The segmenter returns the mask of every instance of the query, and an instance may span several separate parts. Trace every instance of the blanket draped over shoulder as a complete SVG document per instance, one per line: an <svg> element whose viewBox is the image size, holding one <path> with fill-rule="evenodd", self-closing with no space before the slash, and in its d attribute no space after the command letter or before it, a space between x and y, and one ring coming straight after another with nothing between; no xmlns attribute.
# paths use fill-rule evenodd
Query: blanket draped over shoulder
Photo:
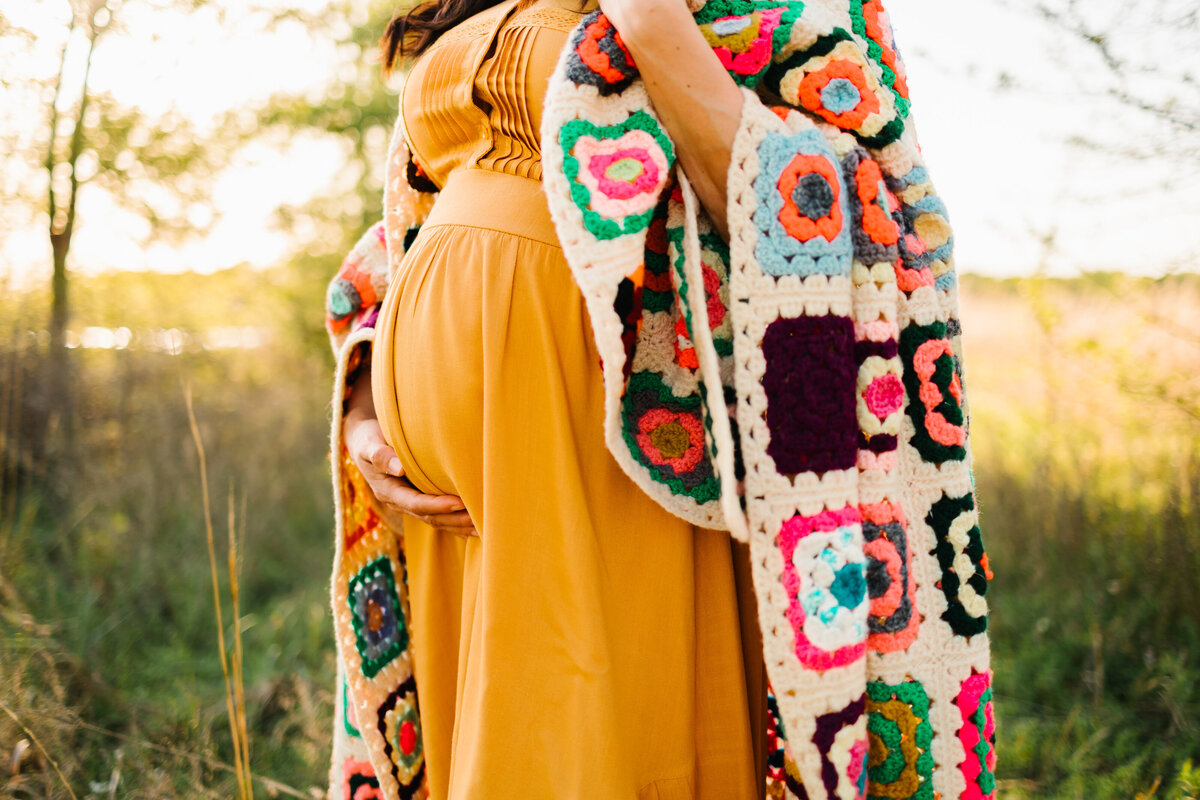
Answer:
<svg viewBox="0 0 1200 800"><path fill-rule="evenodd" d="M994 728L985 595L991 574L981 540L972 476L951 228L917 146L903 64L880 0L691 0L694 21L743 92L744 103L727 180L729 242L722 239L701 207L621 39L600 12L586 16L568 39L547 92L541 137L545 189L561 244L592 319L606 389L606 441L614 457L640 488L678 516L749 542L769 683L768 796L774 798L991 798L994 793ZM342 443L341 418L346 387L370 344L381 299L437 191L410 158L399 119L390 144L384 218L355 247L328 288L326 322L338 360L331 437L338 534L332 588L340 677L331 798L427 798L417 687L412 670L402 525L374 499Z"/></svg>

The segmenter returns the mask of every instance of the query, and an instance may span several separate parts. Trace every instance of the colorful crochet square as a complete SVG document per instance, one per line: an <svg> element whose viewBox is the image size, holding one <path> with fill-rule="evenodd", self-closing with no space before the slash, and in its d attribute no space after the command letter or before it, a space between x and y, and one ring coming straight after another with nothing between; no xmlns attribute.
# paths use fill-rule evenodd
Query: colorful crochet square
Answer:
<svg viewBox="0 0 1200 800"><path fill-rule="evenodd" d="M668 236L666 222L668 211L668 199L664 198L655 212L652 220L648 227L644 250L644 283L642 305L647 313L670 311L675 303L675 292L671 274L671 267L668 251Z"/></svg>
<svg viewBox="0 0 1200 800"><path fill-rule="evenodd" d="M904 130L904 119L897 111L894 94L880 83L875 66L849 32L835 28L830 35L822 37L810 48L797 51L768 71L765 81L787 104L802 108L840 129L853 133L865 147L881 148L899 139Z"/></svg>
<svg viewBox="0 0 1200 800"><path fill-rule="evenodd" d="M699 361L688 328L690 312L687 317L682 316L677 320L675 328L676 337L675 344L675 362L685 368L696 371L699 367Z"/></svg>
<svg viewBox="0 0 1200 800"><path fill-rule="evenodd" d="M900 243L901 260L896 267L897 281L901 290L909 294L923 286L934 286L941 290L949 289L956 281L952 266L953 248L953 236L944 204L934 192L925 167L917 166L904 176L887 180L889 189L901 200L902 232Z"/></svg>
<svg viewBox="0 0 1200 800"><path fill-rule="evenodd" d="M350 579L348 593L348 604L352 613L352 621L356 636L356 647L362 659L361 671L365 677L372 678L407 647L409 637L399 599L391 560L386 555L369 562Z"/></svg>
<svg viewBox="0 0 1200 800"><path fill-rule="evenodd" d="M778 472L788 475L852 468L856 465L858 432L855 397L854 326L849 318L830 315L817 317L780 318L769 324L763 336L762 349L766 364L762 384L769 401L765 417L771 437L766 451L774 461Z"/></svg>
<svg viewBox="0 0 1200 800"><path fill-rule="evenodd" d="M703 412L699 395L676 397L656 372L633 373L623 397L623 434L630 451L637 460L645 466L656 480L668 486L674 494L687 495L702 503L719 497L719 481L706 454Z"/></svg>
<svg viewBox="0 0 1200 800"><path fill-rule="evenodd" d="M856 416L859 429L858 467L862 470L890 471L898 463L897 450L904 414L904 388L902 380L902 366L898 356L898 326L892 322L877 320L872 322L856 324L855 360L858 365L856 384Z"/></svg>
<svg viewBox="0 0 1200 800"><path fill-rule="evenodd" d="M741 85L754 87L770 65L775 47L775 37L778 32L786 37L788 25L798 14L783 3L726 2L711 0L694 16L705 38L731 76Z"/></svg>
<svg viewBox="0 0 1200 800"><path fill-rule="evenodd" d="M352 738L361 738L361 733L358 728L354 705L349 695L348 684L343 680L342 687L342 700L343 722L344 729L348 736Z"/></svg>
<svg viewBox="0 0 1200 800"><path fill-rule="evenodd" d="M930 193L903 209L904 213L912 218L911 228L919 237L931 260L930 264L935 283L937 290L946 290L956 284L956 276L951 266L953 247L953 237L944 204L938 195Z"/></svg>
<svg viewBox="0 0 1200 800"><path fill-rule="evenodd" d="M595 87L602 96L618 93L628 87L638 75L633 59L613 25L600 11L596 11L581 20L571 41L566 72L567 77L578 85L589 85Z"/></svg>
<svg viewBox="0 0 1200 800"><path fill-rule="evenodd" d="M699 235L700 258L707 317L714 347L719 356L731 356L733 351L733 339L732 316L728 312L729 296L729 247L718 234L705 233ZM685 268L684 233L681 226L667 230L676 277L680 286L679 296L686 297L688 292L688 283ZM692 313L690 308L684 308L684 315L686 328L680 332L687 338L692 338ZM683 364L695 368L699 364Z"/></svg>
<svg viewBox="0 0 1200 800"><path fill-rule="evenodd" d="M360 311L375 304L378 300L369 272L362 263L357 253L352 251L345 259L337 274L327 287L326 300L326 327L331 333L341 332L349 323L351 318Z"/></svg>
<svg viewBox="0 0 1200 800"><path fill-rule="evenodd" d="M768 683L767 710L767 728L765 746L767 757L767 770L768 798L784 800L788 792L798 795L804 791L800 775L788 745L786 733L773 690Z"/></svg>
<svg viewBox="0 0 1200 800"><path fill-rule="evenodd" d="M424 760L423 743L417 701L415 681L411 677L391 692L378 711L378 726L384 740L384 752L392 766L392 773L400 787L400 797L405 800L412 797L421 786L424 773Z"/></svg>
<svg viewBox="0 0 1200 800"><path fill-rule="evenodd" d="M951 461L963 461L966 457L966 438L965 417L962 406L963 394L955 356L945 323L939 321L926 326L910 325L900 333L899 351L904 364L904 380L908 401L907 411L916 428L911 442L925 461L935 464Z"/></svg>
<svg viewBox="0 0 1200 800"><path fill-rule="evenodd" d="M574 119L565 124L559 132L559 141L564 153L563 171L570 185L572 199L582 212L585 228L599 239L609 240L645 229L649 223L661 193L668 181L675 156L671 142L654 118L640 109L618 125L597 126L586 120Z"/></svg>
<svg viewBox="0 0 1200 800"><path fill-rule="evenodd" d="M901 117L907 118L910 108L909 93L905 68L896 47L889 16L879 0L851 0L850 11L854 32L868 42L868 54L880 67L884 85L891 89L895 97L896 107Z"/></svg>
<svg viewBox="0 0 1200 800"><path fill-rule="evenodd" d="M344 521L344 549L348 551L383 523L371 501L372 494L356 464L343 443L341 449L342 473L345 477L341 484L341 496Z"/></svg>
<svg viewBox="0 0 1200 800"><path fill-rule="evenodd" d="M835 511L826 511L814 516L796 515L784 523L777 539L784 561L783 583L788 599L787 617L793 630L797 657L808 669L823 670L844 666L864 657L868 634L869 601L860 514L856 508L848 507Z"/></svg>
<svg viewBox="0 0 1200 800"><path fill-rule="evenodd" d="M632 358L641 328L643 309L642 304L644 284L644 269L639 269L634 275L625 277L618 286L616 298L614 302L614 310L622 326L622 339L625 355L623 370L627 380L632 371Z"/></svg>
<svg viewBox="0 0 1200 800"><path fill-rule="evenodd" d="M849 227L850 209L839 165L823 134L814 129L791 135L768 132L759 145L760 171L754 181L754 191L760 203L752 216L759 235L754 254L761 269L769 275L848 275L853 257L853 246Z"/></svg>
<svg viewBox="0 0 1200 800"><path fill-rule="evenodd" d="M692 339L694 335L694 325L692 304L689 300L689 283L687 274L684 268L684 249L683 244L684 232L681 226L667 227L667 236L669 245L668 254L674 269L674 275L679 287L678 295L681 314L675 321L674 361L679 365L690 370L698 370L699 363Z"/></svg>
<svg viewBox="0 0 1200 800"><path fill-rule="evenodd" d="M945 495L931 507L926 519L937 539L935 553L942 570L939 584L949 606L942 616L956 634L967 637L984 632L987 628L988 609L986 595L991 573L983 546L973 495L969 493L957 498Z"/></svg>
<svg viewBox="0 0 1200 800"><path fill-rule="evenodd" d="M911 554L903 509L897 504L884 503L861 505L863 534L868 562L867 577L870 606L868 647L877 652L893 652L905 649L916 639L919 629L920 619L916 611L916 589L911 567Z"/></svg>
<svg viewBox="0 0 1200 800"><path fill-rule="evenodd" d="M368 761L360 761L351 757L346 759L343 765L343 800L386 800L373 769Z"/></svg>
<svg viewBox="0 0 1200 800"><path fill-rule="evenodd" d="M729 312L729 266L730 256L728 246L719 235L705 234L700 237L701 253L701 262L708 320L712 336L714 348L719 356L733 356L733 339L732 316Z"/></svg>
<svg viewBox="0 0 1200 800"><path fill-rule="evenodd" d="M856 258L868 266L883 262L894 263L900 254L898 245L901 233L900 202L888 188L879 165L864 148L855 148L843 159L842 166L849 191L853 222L852 233Z"/></svg>
<svg viewBox="0 0 1200 800"><path fill-rule="evenodd" d="M919 682L909 680L893 685L878 680L867 684L868 740L869 800L934 800L933 781L934 761L930 749L933 738L929 697Z"/></svg>
<svg viewBox="0 0 1200 800"><path fill-rule="evenodd" d="M867 766L869 748L868 744L864 697L850 703L844 710L817 716L813 742L821 756L821 778L827 797L833 800L863 800L866 795L868 779ZM809 794L802 787L798 795L801 800L808 800Z"/></svg>
<svg viewBox="0 0 1200 800"><path fill-rule="evenodd" d="M966 757L961 766L966 785L962 800L992 800L996 788L995 773L995 726L992 702L993 694L991 684L992 673L989 669L985 672L975 672L964 681L955 702L962 715L963 724L957 733Z"/></svg>

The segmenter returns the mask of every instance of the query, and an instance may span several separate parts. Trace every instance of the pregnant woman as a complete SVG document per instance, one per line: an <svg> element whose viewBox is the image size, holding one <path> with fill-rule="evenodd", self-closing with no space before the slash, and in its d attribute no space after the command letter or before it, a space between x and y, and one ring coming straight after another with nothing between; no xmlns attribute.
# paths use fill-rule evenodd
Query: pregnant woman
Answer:
<svg viewBox="0 0 1200 800"><path fill-rule="evenodd" d="M330 286L328 323L339 358L333 437L340 534L332 589L342 674L331 795L340 798L687 800L863 797L870 781L889 784L884 797L920 797L942 764L941 796L988 796L992 762L982 554L969 490L949 231L904 122L908 92L877 0L803 3L663 0L439 0L396 17L385 36L386 61L409 59L389 165L384 222L365 236ZM921 479L926 493L911 499L911 466L921 460L953 465ZM781 105L773 110L752 91L760 82ZM925 495L947 484L944 508Z"/></svg>
<svg viewBox="0 0 1200 800"><path fill-rule="evenodd" d="M345 437L366 474L393 458L359 427L377 425L409 482L423 494L460 497L466 511L406 522L404 530L416 678L430 792L436 798L757 798L767 698L746 554L737 561L727 532L700 529L669 513L636 487L604 448L602 376L585 306L558 242L543 190L539 140L543 95L561 49L586 10L575 0L505 1L450 26L447 21L488 3L441 2L435 15L416 15L408 25L420 51L405 81L400 110L414 162L440 193L384 297L370 366L352 390ZM684 86L681 72L664 89L682 92L697 108L724 95L729 104L716 109L726 126L692 126L698 163L726 151L712 182L721 186L741 96L693 24L693 49L710 62L718 86ZM679 0L666 9L639 8L634 14L690 14ZM391 482L375 479L384 497Z"/></svg>

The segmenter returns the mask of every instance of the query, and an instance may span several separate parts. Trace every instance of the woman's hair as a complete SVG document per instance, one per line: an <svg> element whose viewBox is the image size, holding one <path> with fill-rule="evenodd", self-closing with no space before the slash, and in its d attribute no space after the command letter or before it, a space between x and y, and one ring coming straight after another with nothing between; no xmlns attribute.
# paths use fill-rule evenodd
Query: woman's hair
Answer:
<svg viewBox="0 0 1200 800"><path fill-rule="evenodd" d="M388 24L380 42L384 71L390 72L399 58L419 55L427 49L445 32L473 15L499 4L503 0L428 0L407 11L397 13ZM523 4L529 0L521 0Z"/></svg>

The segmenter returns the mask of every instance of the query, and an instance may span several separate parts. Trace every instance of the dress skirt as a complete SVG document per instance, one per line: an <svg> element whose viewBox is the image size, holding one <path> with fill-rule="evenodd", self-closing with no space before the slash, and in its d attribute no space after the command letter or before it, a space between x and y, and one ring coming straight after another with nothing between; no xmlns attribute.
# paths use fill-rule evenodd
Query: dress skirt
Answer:
<svg viewBox="0 0 1200 800"><path fill-rule="evenodd" d="M372 357L373 395L385 437L396 450L408 477L421 492L460 495L480 534L468 539L408 518L404 526L414 657L427 768L433 799L744 800L761 797L764 784L765 678L746 553L724 532L700 529L663 510L625 475L604 446L602 375L586 308L557 241L539 181L474 167L453 172L385 294Z"/></svg>

